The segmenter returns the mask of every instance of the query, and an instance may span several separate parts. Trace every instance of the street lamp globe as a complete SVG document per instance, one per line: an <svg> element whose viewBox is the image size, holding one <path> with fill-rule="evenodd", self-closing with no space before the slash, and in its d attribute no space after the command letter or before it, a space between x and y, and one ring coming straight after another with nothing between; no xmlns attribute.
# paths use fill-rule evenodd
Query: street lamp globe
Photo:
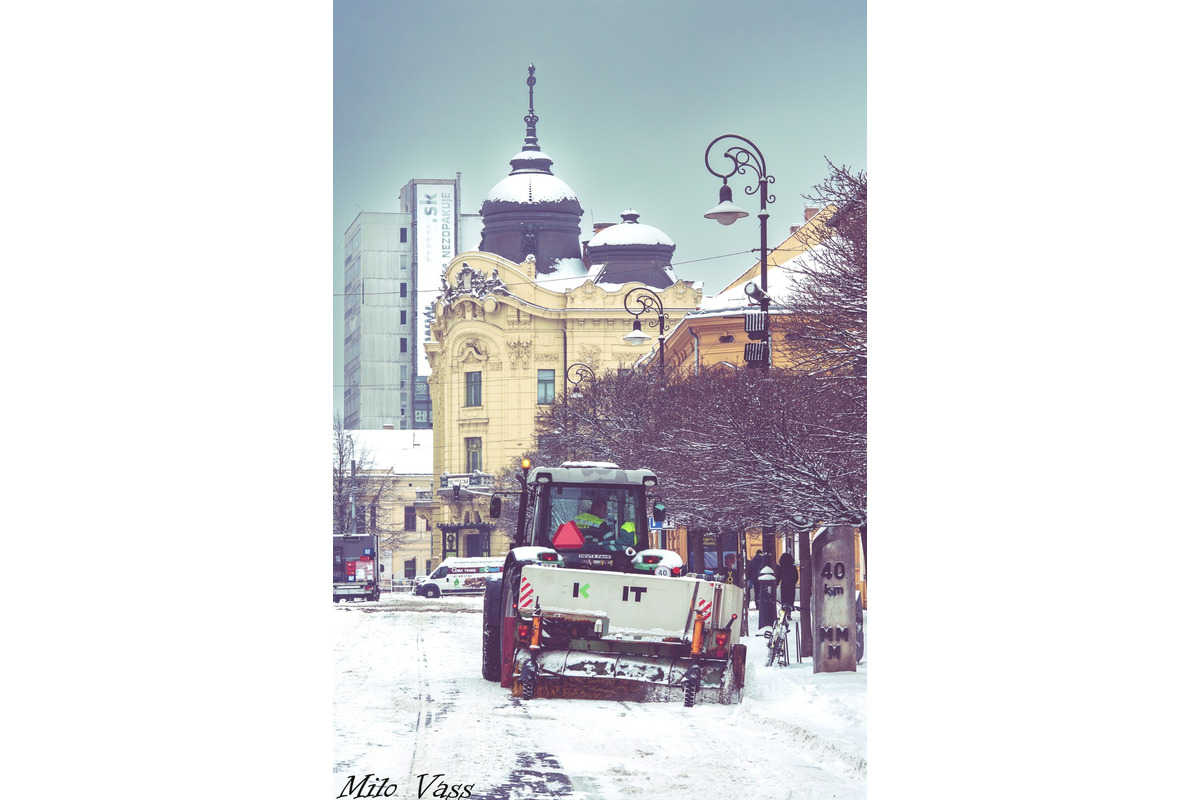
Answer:
<svg viewBox="0 0 1200 800"><path fill-rule="evenodd" d="M633 329L622 337L626 341L634 345L641 345L649 341L652 337L642 331L640 319L635 319L633 325Z"/></svg>
<svg viewBox="0 0 1200 800"><path fill-rule="evenodd" d="M706 213L703 217L717 221L723 225L729 225L741 218L749 216L749 212L737 206L732 203L732 190L726 183L720 187L718 205Z"/></svg>

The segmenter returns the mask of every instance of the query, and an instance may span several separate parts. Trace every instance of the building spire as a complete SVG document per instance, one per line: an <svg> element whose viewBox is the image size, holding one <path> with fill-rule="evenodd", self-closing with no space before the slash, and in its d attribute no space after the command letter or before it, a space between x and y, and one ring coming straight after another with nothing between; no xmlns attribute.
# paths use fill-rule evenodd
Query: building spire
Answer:
<svg viewBox="0 0 1200 800"><path fill-rule="evenodd" d="M527 84L529 87L529 113L525 117L525 121L527 125L526 132L525 144L522 149L524 151L540 151L536 131L536 125L538 118L534 111L533 92L533 88L536 82L534 75L535 69L534 65L531 63L528 69L529 75L527 79Z"/></svg>

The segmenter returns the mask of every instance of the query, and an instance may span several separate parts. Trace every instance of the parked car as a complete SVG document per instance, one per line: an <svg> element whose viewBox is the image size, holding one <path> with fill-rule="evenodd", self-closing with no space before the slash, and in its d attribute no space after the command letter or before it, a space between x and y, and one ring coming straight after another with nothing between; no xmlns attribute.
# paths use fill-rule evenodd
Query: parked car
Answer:
<svg viewBox="0 0 1200 800"><path fill-rule="evenodd" d="M422 597L433 598L445 595L478 595L484 593L485 581L489 575L498 575L502 573L505 559L496 557L456 558L452 557L446 559L427 577L414 586L414 593Z"/></svg>

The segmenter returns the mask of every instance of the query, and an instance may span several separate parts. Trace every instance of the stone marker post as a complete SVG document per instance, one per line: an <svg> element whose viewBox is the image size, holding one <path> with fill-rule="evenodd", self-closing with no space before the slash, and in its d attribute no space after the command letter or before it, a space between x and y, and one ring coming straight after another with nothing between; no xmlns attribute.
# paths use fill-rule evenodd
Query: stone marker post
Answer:
<svg viewBox="0 0 1200 800"><path fill-rule="evenodd" d="M813 542L812 569L814 620L814 673L840 671L856 671L857 654L855 637L854 534L852 526L833 526L823 531Z"/></svg>

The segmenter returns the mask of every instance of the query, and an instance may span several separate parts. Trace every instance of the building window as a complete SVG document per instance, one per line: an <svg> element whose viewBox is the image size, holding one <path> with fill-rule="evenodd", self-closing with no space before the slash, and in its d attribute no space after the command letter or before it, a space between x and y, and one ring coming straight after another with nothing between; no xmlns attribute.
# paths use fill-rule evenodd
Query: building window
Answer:
<svg viewBox="0 0 1200 800"><path fill-rule="evenodd" d="M424 410L419 410L415 410L415 421L418 423L423 423L428 422L428 412Z"/></svg>
<svg viewBox="0 0 1200 800"><path fill-rule="evenodd" d="M408 292L407 289L407 283L402 282L400 285L400 297L407 297Z"/></svg>
<svg viewBox="0 0 1200 800"><path fill-rule="evenodd" d="M537 403L542 404L553 404L555 395L555 374L554 370L544 369L538 369Z"/></svg>
<svg viewBox="0 0 1200 800"><path fill-rule="evenodd" d="M466 472L473 472L478 470L482 471L482 441L481 437L467 437L465 441L466 445Z"/></svg>
<svg viewBox="0 0 1200 800"><path fill-rule="evenodd" d="M465 406L469 407L482 405L482 373L478 371L466 372L466 391Z"/></svg>
<svg viewBox="0 0 1200 800"><path fill-rule="evenodd" d="M407 315L406 310L401 309L400 312L400 325L407 325Z"/></svg>
<svg viewBox="0 0 1200 800"><path fill-rule="evenodd" d="M407 242L407 229L401 226L400 231L400 242L403 243Z"/></svg>
<svg viewBox="0 0 1200 800"><path fill-rule="evenodd" d="M408 346L407 337L400 337L400 352L405 354L408 350Z"/></svg>
<svg viewBox="0 0 1200 800"><path fill-rule="evenodd" d="M404 531L416 531L416 510L414 506L406 506L404 510Z"/></svg>

